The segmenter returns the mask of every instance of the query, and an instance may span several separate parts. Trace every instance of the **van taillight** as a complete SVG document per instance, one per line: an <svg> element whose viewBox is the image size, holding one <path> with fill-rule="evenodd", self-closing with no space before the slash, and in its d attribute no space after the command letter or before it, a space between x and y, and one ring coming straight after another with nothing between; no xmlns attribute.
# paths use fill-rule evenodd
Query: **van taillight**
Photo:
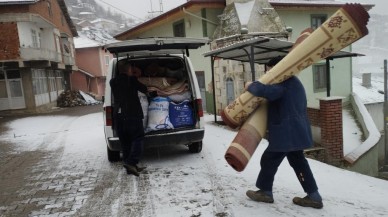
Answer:
<svg viewBox="0 0 388 217"><path fill-rule="evenodd" d="M202 99L196 99L197 111L198 117L203 117L203 110L202 103Z"/></svg>
<svg viewBox="0 0 388 217"><path fill-rule="evenodd" d="M105 112L106 122L106 126L112 126L112 108L111 106L107 106L106 108L105 106Z"/></svg>

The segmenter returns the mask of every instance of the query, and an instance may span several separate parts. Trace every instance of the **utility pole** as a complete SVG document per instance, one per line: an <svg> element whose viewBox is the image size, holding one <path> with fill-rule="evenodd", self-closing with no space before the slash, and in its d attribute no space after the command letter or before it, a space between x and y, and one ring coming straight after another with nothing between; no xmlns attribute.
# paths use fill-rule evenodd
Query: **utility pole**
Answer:
<svg viewBox="0 0 388 217"><path fill-rule="evenodd" d="M159 14L163 13L163 0L159 0L159 11L154 11L153 8L152 4L152 0L150 0L151 10L152 11L147 12L153 15L152 16L153 18L155 13L159 13Z"/></svg>
<svg viewBox="0 0 388 217"><path fill-rule="evenodd" d="M385 157L384 155L385 163L384 170L388 170L388 129L388 83L387 78L388 80L387 69L387 61L385 58L384 63L384 131Z"/></svg>

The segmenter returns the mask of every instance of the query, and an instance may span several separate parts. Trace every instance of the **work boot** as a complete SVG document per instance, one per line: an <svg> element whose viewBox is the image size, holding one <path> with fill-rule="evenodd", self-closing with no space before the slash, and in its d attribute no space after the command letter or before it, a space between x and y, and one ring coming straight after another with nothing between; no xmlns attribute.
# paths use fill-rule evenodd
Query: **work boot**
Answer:
<svg viewBox="0 0 388 217"><path fill-rule="evenodd" d="M260 190L256 191L250 190L249 189L246 193L247 196L251 199L258 202L273 203L274 201L273 197L265 193L264 191Z"/></svg>
<svg viewBox="0 0 388 217"><path fill-rule="evenodd" d="M137 176L139 176L139 172L137 170L136 166L131 165L127 164L123 164L123 165L127 172L127 174L131 174Z"/></svg>
<svg viewBox="0 0 388 217"><path fill-rule="evenodd" d="M313 200L308 196L303 197L305 198L295 197L293 199L293 203L300 206L306 207L310 207L318 209L320 209L324 206L323 205L322 201L319 201Z"/></svg>

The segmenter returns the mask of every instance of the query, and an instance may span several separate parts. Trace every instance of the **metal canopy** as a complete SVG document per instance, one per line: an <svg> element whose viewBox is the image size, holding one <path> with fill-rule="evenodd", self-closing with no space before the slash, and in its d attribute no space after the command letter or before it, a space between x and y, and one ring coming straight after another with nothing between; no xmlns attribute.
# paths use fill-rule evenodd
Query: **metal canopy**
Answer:
<svg viewBox="0 0 388 217"><path fill-rule="evenodd" d="M286 56L294 44L293 42L272 38L261 36L257 36L250 39L246 39L224 47L213 50L209 52L202 54L206 57L215 57L245 62L250 62L252 55L252 49L253 51L253 62L259 64L265 64L271 59L278 56ZM343 51L339 51L329 57L331 59L347 57L363 56L365 55Z"/></svg>
<svg viewBox="0 0 388 217"><path fill-rule="evenodd" d="M238 41L230 45L225 46L211 51L203 54L206 57L211 57L212 82L213 90L215 90L214 75L214 62L216 58L228 59L233 60L244 62L249 62L250 64L252 75L252 80L256 80L255 77L255 70L254 63L261 64L265 64L271 59L275 57L282 56L286 56L294 44L293 42L272 38L261 36L255 36L255 37ZM327 96L330 96L330 90L331 86L330 81L330 60L338 58L352 57L361 56L365 56L361 54L343 51L339 51L326 58ZM214 119L217 123L216 110L216 102L215 91L213 91L214 109Z"/></svg>

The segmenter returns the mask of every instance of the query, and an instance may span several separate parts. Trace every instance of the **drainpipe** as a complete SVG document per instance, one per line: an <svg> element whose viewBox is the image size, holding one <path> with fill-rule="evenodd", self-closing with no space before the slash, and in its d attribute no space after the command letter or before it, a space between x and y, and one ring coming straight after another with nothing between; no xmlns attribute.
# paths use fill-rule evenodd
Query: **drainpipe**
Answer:
<svg viewBox="0 0 388 217"><path fill-rule="evenodd" d="M198 19L203 20L209 23L217 26L219 24L212 21L207 19L194 14L189 12L183 7L182 8L182 9L184 13L194 17Z"/></svg>

